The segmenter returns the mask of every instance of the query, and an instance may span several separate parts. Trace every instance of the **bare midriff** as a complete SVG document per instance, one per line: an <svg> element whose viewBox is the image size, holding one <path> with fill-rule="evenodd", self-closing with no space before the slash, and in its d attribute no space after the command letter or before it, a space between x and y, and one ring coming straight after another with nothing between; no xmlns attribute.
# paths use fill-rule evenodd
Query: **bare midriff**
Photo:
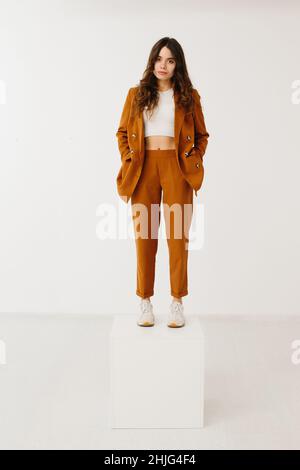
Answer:
<svg viewBox="0 0 300 470"><path fill-rule="evenodd" d="M175 142L174 137L169 136L165 136L155 135L153 136L149 136L145 137L145 149L150 150L160 150L175 149Z"/></svg>

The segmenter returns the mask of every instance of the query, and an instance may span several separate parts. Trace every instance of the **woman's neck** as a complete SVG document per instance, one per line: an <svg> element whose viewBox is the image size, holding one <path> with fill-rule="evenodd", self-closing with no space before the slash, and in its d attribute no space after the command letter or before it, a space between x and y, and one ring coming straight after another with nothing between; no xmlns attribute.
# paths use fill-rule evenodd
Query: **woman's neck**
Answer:
<svg viewBox="0 0 300 470"><path fill-rule="evenodd" d="M170 82L168 82L163 84L159 83L158 84L158 91L165 92L163 91L167 91L172 88L173 88L172 83Z"/></svg>

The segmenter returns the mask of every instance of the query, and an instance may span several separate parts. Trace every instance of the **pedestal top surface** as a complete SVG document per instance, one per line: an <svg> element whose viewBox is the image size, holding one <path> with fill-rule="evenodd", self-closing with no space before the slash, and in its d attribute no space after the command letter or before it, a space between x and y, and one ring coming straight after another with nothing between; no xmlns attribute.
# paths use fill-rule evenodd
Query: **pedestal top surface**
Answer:
<svg viewBox="0 0 300 470"><path fill-rule="evenodd" d="M137 324L138 315L132 315L128 314L126 315L115 315L110 334L110 337L119 338L126 338L130 337L139 338L164 339L204 339L204 332L202 327L200 318L195 315L185 315L186 324L180 328L171 328L167 326L167 315L155 315L155 325L152 327L142 327Z"/></svg>

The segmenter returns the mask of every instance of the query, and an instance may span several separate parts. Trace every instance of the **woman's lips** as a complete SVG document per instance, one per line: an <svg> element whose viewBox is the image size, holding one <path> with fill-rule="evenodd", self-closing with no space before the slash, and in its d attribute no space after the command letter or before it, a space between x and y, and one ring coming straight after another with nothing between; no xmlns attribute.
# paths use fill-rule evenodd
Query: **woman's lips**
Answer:
<svg viewBox="0 0 300 470"><path fill-rule="evenodd" d="M158 72L159 74L166 75L168 73L166 72Z"/></svg>

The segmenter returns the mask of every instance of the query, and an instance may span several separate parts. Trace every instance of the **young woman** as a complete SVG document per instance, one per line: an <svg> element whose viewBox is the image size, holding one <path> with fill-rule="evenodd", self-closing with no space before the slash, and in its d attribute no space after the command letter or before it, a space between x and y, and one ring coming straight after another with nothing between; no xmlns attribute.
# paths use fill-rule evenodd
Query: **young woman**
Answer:
<svg viewBox="0 0 300 470"><path fill-rule="evenodd" d="M168 327L181 327L185 325L182 298L188 294L188 280L187 271L189 231L193 209L193 189L196 195L202 184L204 174L203 159L209 135L206 128L198 91L194 88L188 75L184 54L181 45L173 38L165 37L158 41L151 50L147 66L139 85L129 89L116 135L121 156L122 164L117 177L118 194L127 202L131 198L137 258L137 284L136 293L141 299L140 304L141 312L137 324L141 326L153 326L155 322L152 303L149 298L154 295L155 264L158 244L158 233L160 221L160 208L162 195L169 254L170 285L172 301L167 322Z"/></svg>

